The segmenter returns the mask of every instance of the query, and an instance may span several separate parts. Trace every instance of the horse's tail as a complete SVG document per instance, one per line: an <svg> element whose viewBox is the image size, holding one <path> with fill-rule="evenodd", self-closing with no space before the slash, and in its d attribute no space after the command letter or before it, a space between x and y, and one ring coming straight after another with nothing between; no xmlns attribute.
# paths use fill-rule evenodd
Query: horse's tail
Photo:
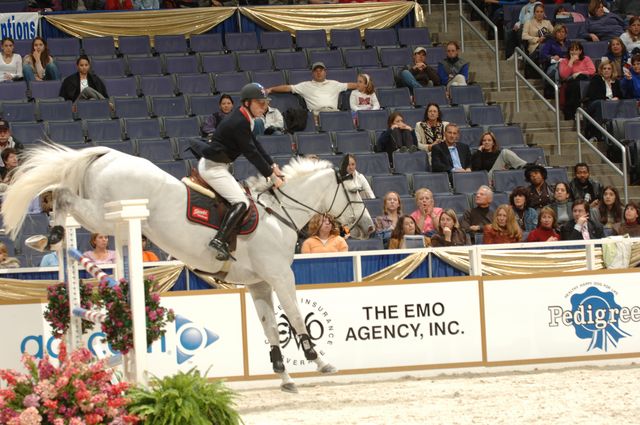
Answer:
<svg viewBox="0 0 640 425"><path fill-rule="evenodd" d="M47 190L57 187L66 187L74 193L78 193L86 170L89 165L94 159L107 153L110 149L103 147L98 147L76 150L64 146L51 143L47 143L40 146L28 149L21 158L21 164L15 171L12 177L11 183L6 191L2 205L2 212L5 229L15 239L23 223L28 207L33 199Z"/></svg>

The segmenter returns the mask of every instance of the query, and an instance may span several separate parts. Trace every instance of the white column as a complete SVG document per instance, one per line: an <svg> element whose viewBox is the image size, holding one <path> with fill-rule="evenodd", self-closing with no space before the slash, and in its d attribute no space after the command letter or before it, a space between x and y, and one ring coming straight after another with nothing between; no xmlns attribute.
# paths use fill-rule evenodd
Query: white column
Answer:
<svg viewBox="0 0 640 425"><path fill-rule="evenodd" d="M72 351L82 347L82 319L73 314L74 307L81 307L80 288L81 283L79 277L78 262L70 258L63 246L67 248L77 248L76 232L81 226L72 216L68 215L65 220L65 238L64 242L60 244L57 251L59 274L59 282L67 282L69 305L70 322L68 335L68 345ZM67 277L65 279L65 270Z"/></svg>

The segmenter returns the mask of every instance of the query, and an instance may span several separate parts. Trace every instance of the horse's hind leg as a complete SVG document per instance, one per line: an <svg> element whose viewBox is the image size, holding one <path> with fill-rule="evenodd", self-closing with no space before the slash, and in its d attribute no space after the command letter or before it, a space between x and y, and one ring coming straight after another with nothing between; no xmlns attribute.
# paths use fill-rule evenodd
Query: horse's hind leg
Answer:
<svg viewBox="0 0 640 425"><path fill-rule="evenodd" d="M286 392L298 392L295 384L286 371L282 355L279 344L279 337L275 317L273 301L273 292L271 287L265 282L249 285L247 287L252 297L261 324L266 337L271 347L270 354L270 359L272 363L274 372L282 378L281 389Z"/></svg>
<svg viewBox="0 0 640 425"><path fill-rule="evenodd" d="M92 231L98 231L108 234L113 234L113 229L105 228L104 211L103 207L94 201L87 199L83 199L65 188L60 188L53 191L54 207L54 225L64 225L67 214L72 215L82 226L87 228Z"/></svg>

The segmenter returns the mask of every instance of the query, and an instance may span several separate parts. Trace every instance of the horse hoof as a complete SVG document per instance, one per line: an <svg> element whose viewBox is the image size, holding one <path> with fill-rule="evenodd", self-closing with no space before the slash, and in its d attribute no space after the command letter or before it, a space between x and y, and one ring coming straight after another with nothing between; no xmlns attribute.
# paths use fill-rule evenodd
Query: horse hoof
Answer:
<svg viewBox="0 0 640 425"><path fill-rule="evenodd" d="M48 244L48 240L46 236L42 235L35 235L30 237L25 240L25 245L37 251L42 252L46 252L47 250L46 248Z"/></svg>
<svg viewBox="0 0 640 425"><path fill-rule="evenodd" d="M281 389L283 392L292 393L298 393L298 390L295 384L293 383L283 383L285 384L281 384Z"/></svg>
<svg viewBox="0 0 640 425"><path fill-rule="evenodd" d="M331 364L327 364L317 370L322 374L334 374L338 372L338 369L332 365Z"/></svg>

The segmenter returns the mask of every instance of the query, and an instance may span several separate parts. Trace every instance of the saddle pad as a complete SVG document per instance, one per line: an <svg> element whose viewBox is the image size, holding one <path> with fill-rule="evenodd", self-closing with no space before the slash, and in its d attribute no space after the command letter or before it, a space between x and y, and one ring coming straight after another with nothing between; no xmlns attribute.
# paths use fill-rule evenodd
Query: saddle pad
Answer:
<svg viewBox="0 0 640 425"><path fill-rule="evenodd" d="M228 204L206 196L187 187L187 220L218 230L223 217L228 209ZM243 235L252 233L257 227L259 218L257 208L251 199L249 209L240 227L238 234Z"/></svg>

